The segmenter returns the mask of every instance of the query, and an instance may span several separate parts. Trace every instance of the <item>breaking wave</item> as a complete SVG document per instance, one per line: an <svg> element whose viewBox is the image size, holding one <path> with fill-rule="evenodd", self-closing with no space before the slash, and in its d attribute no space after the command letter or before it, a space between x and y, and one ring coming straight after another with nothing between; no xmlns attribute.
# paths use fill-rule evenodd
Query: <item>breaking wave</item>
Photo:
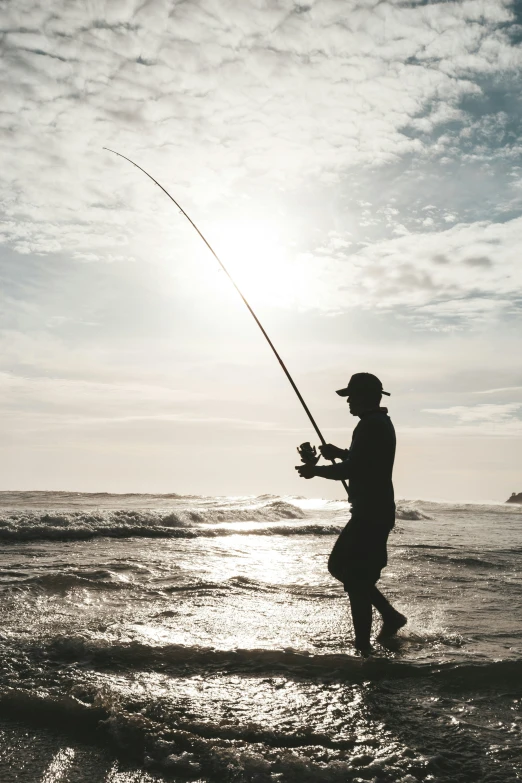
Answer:
<svg viewBox="0 0 522 783"><path fill-rule="evenodd" d="M92 526L82 525L66 529L50 527L34 526L26 526L22 528L0 528L0 540L9 541L50 540L87 540L98 537L126 538L130 537L161 538L192 539L201 537L212 538L236 535L247 536L255 535L260 536L329 536L338 535L344 526L313 524L295 526L252 527L247 529L233 528L198 528L176 529L165 527L140 525L106 526L98 528Z"/></svg>
<svg viewBox="0 0 522 783"><path fill-rule="evenodd" d="M396 506L396 518L402 520L416 520L431 519L432 517L411 503L403 502L399 501Z"/></svg>
<svg viewBox="0 0 522 783"><path fill-rule="evenodd" d="M236 533L266 535L318 534L335 533L337 528L331 529L325 524L289 527L234 528L223 526L238 523L254 523L267 524L281 521L306 519L306 512L297 506L281 500L250 507L239 507L189 508L172 511L119 509L114 510L41 512L31 510L4 512L0 517L0 541L21 541L38 539L63 540L79 540L97 537L134 537L194 538L201 536L209 537Z"/></svg>
<svg viewBox="0 0 522 783"><path fill-rule="evenodd" d="M199 498L198 502L188 503L186 496L181 504L171 495L175 508L109 508L97 507L78 509L72 508L5 510L0 515L0 540L7 541L54 540L85 540L101 537L127 538L132 537L188 539L192 538L237 535L291 536L300 535L332 536L338 534L346 523L349 513L346 501L324 501L319 510L316 503L297 498L285 499L267 495L254 498L223 499ZM419 520L431 518L422 510L410 502L398 502L396 515L398 520ZM89 496L90 500L103 497L103 493ZM71 493L64 493L69 501ZM147 497L137 495L131 497L142 498Z"/></svg>
<svg viewBox="0 0 522 783"><path fill-rule="evenodd" d="M236 498L170 495L150 495L130 494L118 496L104 493L0 493L0 500L9 501L0 512L0 541L56 540L85 540L100 537L192 538L236 535L312 535L325 536L338 534L349 518L349 507L346 500L330 501L268 495ZM453 504L416 500L398 500L396 510L397 521L417 521L437 519L449 514L496 514L521 516L522 506ZM17 508L15 499L24 506ZM46 505L41 498L47 498Z"/></svg>

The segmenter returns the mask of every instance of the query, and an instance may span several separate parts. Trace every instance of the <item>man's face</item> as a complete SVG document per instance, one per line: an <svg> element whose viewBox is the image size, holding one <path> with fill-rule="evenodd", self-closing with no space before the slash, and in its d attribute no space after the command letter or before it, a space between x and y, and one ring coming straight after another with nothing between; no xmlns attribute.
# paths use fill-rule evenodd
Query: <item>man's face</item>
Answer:
<svg viewBox="0 0 522 783"><path fill-rule="evenodd" d="M350 413L354 416L359 416L366 411L373 410L376 406L374 401L369 399L364 394L350 393L347 399L347 402L349 406Z"/></svg>
<svg viewBox="0 0 522 783"><path fill-rule="evenodd" d="M358 416L364 409L364 402L363 398L359 395L352 393L347 397L347 402L349 406L350 413L354 416Z"/></svg>

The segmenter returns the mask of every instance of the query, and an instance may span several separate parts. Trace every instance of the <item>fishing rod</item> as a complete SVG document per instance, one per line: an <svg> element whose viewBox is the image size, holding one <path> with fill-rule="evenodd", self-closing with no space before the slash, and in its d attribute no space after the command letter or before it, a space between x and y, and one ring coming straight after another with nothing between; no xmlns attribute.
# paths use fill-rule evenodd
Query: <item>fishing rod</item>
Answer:
<svg viewBox="0 0 522 783"><path fill-rule="evenodd" d="M161 189L176 206L189 222L203 241L227 276L241 298L267 341L299 400L323 446L327 444L313 416L299 390L286 366L256 314L213 248L194 222L181 206L165 188L150 174L144 169L129 158L122 154L109 148L103 147L103 149L123 158L141 171ZM341 480L343 485L348 494L348 487L345 481ZM335 458L331 460L335 465ZM302 444L305 446L310 444Z"/></svg>

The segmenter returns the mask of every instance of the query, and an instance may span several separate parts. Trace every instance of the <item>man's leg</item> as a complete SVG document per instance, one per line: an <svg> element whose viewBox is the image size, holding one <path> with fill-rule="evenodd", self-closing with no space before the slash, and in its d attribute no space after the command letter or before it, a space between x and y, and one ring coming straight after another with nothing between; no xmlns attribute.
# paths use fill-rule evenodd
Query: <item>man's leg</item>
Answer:
<svg viewBox="0 0 522 783"><path fill-rule="evenodd" d="M370 600L373 605L381 615L383 619L383 624L381 630L378 635L377 639L381 640L392 636L407 623L407 618L395 609L374 584L370 594Z"/></svg>
<svg viewBox="0 0 522 783"><path fill-rule="evenodd" d="M391 528L381 527L373 530L373 542L376 559L379 566L379 570L371 591L370 597L372 604L382 616L383 622L381 629L377 637L377 641L381 641L394 635L402 627L406 624L407 618L395 609L387 599L376 586L379 579L381 570L387 565L387 541Z"/></svg>
<svg viewBox="0 0 522 783"><path fill-rule="evenodd" d="M406 618L393 607L376 586L382 569L387 565L386 546L389 530L381 526L369 528L366 521L352 517L336 541L328 562L328 568L332 576L343 582L345 590L349 597L355 636L355 646L362 651L369 651L372 622L372 603L383 617L383 626L377 638L380 640L393 635L406 623Z"/></svg>
<svg viewBox="0 0 522 783"><path fill-rule="evenodd" d="M397 612L391 604L374 584L370 596L372 604L382 616L384 618L394 616Z"/></svg>
<svg viewBox="0 0 522 783"><path fill-rule="evenodd" d="M344 588L349 598L355 637L355 648L365 654L371 652L372 604L373 592L381 570L386 561L381 562L385 556L385 548L383 554L381 545L375 546L375 537L368 527L365 520L352 517L347 527L340 536L341 544L349 543L349 548L334 547L333 556L343 553L344 567Z"/></svg>
<svg viewBox="0 0 522 783"><path fill-rule="evenodd" d="M340 534L334 545L328 560L328 569L331 575L343 583L347 572L350 549L350 543L352 536L352 525L350 520Z"/></svg>
<svg viewBox="0 0 522 783"><path fill-rule="evenodd" d="M347 591L349 599L355 636L355 645L356 649L364 653L370 651L371 647L370 643L370 639L372 623L372 610L371 591L368 587L360 585L351 585Z"/></svg>

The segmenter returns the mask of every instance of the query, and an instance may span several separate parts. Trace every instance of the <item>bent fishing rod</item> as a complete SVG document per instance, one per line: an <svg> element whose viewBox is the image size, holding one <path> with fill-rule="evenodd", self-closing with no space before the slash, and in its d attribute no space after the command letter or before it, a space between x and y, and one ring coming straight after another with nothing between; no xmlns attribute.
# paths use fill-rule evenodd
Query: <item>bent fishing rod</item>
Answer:
<svg viewBox="0 0 522 783"><path fill-rule="evenodd" d="M141 171L161 189L165 194L175 205L192 226L203 241L227 276L248 309L269 345L299 400L323 446L327 444L313 416L299 390L286 366L260 321L251 306L219 257L213 248L194 222L181 206L167 190L150 174L144 169L129 158L122 154L109 148L103 147L103 149L123 158ZM348 494L348 487L345 481L341 480L343 485ZM335 464L335 459L330 460Z"/></svg>

